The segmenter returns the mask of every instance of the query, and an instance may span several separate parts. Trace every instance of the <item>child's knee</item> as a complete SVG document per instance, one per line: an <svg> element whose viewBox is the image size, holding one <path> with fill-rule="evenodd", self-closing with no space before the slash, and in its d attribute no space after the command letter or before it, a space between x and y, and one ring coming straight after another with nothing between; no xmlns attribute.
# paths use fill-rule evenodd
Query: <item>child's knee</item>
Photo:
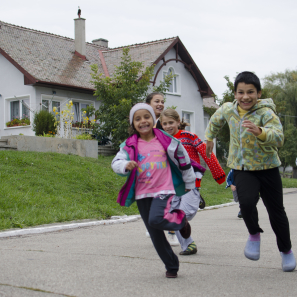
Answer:
<svg viewBox="0 0 297 297"><path fill-rule="evenodd" d="M158 228L161 224L163 222L163 218L158 216L150 216L148 222L148 223L151 227L155 228L159 229Z"/></svg>
<svg viewBox="0 0 297 297"><path fill-rule="evenodd" d="M248 213L254 212L252 211L255 209L255 205L251 203L245 202L244 203L240 203L240 208L243 212Z"/></svg>

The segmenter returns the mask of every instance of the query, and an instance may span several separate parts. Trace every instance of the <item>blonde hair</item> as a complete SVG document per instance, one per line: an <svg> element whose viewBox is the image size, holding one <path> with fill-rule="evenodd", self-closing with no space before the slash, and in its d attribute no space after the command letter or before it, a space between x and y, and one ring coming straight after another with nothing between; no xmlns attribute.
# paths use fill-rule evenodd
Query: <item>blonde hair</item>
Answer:
<svg viewBox="0 0 297 297"><path fill-rule="evenodd" d="M184 130L186 126L190 126L190 124L186 122L185 123L183 117L181 122L180 117L177 111L173 109L165 109L161 114L159 118L160 123L162 124L162 119L164 116L167 117L171 118L178 122L180 122L180 124L178 128L181 130Z"/></svg>

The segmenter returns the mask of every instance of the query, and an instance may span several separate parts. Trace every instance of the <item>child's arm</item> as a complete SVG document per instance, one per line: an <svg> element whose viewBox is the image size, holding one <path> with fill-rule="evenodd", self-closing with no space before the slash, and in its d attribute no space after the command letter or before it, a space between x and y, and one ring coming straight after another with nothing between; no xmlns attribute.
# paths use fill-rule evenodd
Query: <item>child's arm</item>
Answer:
<svg viewBox="0 0 297 297"><path fill-rule="evenodd" d="M219 185L226 181L226 175L224 171L220 165L215 155L212 152L210 158L207 158L206 153L206 144L199 139L197 135L195 135L194 145L197 144L196 148L198 152L202 157L208 166L211 172L213 177Z"/></svg>
<svg viewBox="0 0 297 297"><path fill-rule="evenodd" d="M248 130L247 131L252 133L256 136L259 143L263 145L280 147L283 145L284 139L283 130L282 125L278 117L271 109L267 108L267 112L265 109L265 114L262 119L263 127L260 127L260 128L250 121L243 121L243 122L242 126L248 128ZM260 137L259 137L262 133L263 131L265 135L265 140Z"/></svg>
<svg viewBox="0 0 297 297"><path fill-rule="evenodd" d="M137 164L135 161L130 161L129 157L126 151L125 151L122 147L113 160L111 164L111 166L114 172L120 175L126 176L130 174L129 168L127 171L127 166L130 168L128 164L132 162L134 162Z"/></svg>
<svg viewBox="0 0 297 297"><path fill-rule="evenodd" d="M231 187L231 189L233 192L236 191L236 186L232 184L230 187Z"/></svg>
<svg viewBox="0 0 297 297"><path fill-rule="evenodd" d="M177 160L179 164L179 168L182 174L182 178L185 183L185 188L186 190L190 190L195 188L196 175L195 175L193 167L191 166L191 162L187 152L186 150L181 143L178 144L177 155Z"/></svg>
<svg viewBox="0 0 297 297"><path fill-rule="evenodd" d="M234 173L233 169L231 169L228 174L226 182L226 185L227 183L226 188L227 188L233 185L234 185Z"/></svg>

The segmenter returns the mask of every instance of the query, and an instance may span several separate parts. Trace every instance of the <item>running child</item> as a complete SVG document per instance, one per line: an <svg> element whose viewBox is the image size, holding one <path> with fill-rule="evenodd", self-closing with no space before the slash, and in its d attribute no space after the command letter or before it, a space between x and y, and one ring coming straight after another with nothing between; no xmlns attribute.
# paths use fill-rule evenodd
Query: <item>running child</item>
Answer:
<svg viewBox="0 0 297 297"><path fill-rule="evenodd" d="M154 128L162 129L161 122L160 124L159 118L161 114L164 109L164 105L165 101L164 98L164 94L163 94L159 92L154 92L147 95L146 100L145 102L150 105L153 109L156 117L156 123L154 126ZM178 246L179 242L177 237L175 233L175 231L170 230L169 232L168 230L168 234L167 238L171 246ZM147 230L146 232L146 236L149 237L149 234Z"/></svg>
<svg viewBox="0 0 297 297"><path fill-rule="evenodd" d="M177 111L173 109L165 109L161 114L159 120L165 132L171 135L175 138L179 140L185 148L190 158L200 164L200 160L199 155L200 154L210 169L214 179L216 180L218 184L222 184L226 180L226 175L219 163L215 155L213 153L210 160L206 156L206 147L205 143L200 140L197 135L188 131L184 130L189 124L180 120L180 117ZM189 255L197 253L197 247L192 237L184 239L177 230L176 234L181 245L182 251L178 254L183 255ZM196 183L195 185L197 189L200 188L201 181L202 175L196 179ZM204 206L199 208L204 208L205 204L204 201Z"/></svg>
<svg viewBox="0 0 297 297"><path fill-rule="evenodd" d="M186 215L195 214L198 210L200 199L199 193L195 188L195 181L196 177L194 169L198 172L204 170L200 165L190 160L189 156L181 144L175 139L167 135L158 129L153 128L156 121L155 115L152 107L145 103L137 103L130 111L130 137L121 145L120 150L112 162L112 169L117 173L121 175L127 176L127 181L120 191L117 201L121 206L129 206L136 200L139 211L142 218L149 233L154 246L158 254L165 265L166 271L166 277L173 278L177 277L177 272L179 268L179 263L178 258L174 253L164 234L163 230L180 230L181 235L185 238L189 237L191 233L191 227L187 220ZM187 207L190 203L193 209Z"/></svg>
<svg viewBox="0 0 297 297"><path fill-rule="evenodd" d="M234 85L235 99L233 103L224 103L213 115L206 130L207 148L207 156L210 157L213 147L213 140L219 132L220 128L227 122L230 129L230 145L227 166L234 170L234 177L242 215L248 231L249 235L244 251L245 256L251 260L260 260L260 235L263 231L260 227L258 221L257 202L260 195L267 210L272 228L276 236L277 245L282 259L282 268L284 272L293 271L296 266L296 261L291 248L289 222L284 208L283 201L282 183L278 167L281 163L276 149L283 145L284 137L281 123L276 113L275 105L272 99L261 99L261 86L259 78L253 73L245 71L237 75Z"/></svg>

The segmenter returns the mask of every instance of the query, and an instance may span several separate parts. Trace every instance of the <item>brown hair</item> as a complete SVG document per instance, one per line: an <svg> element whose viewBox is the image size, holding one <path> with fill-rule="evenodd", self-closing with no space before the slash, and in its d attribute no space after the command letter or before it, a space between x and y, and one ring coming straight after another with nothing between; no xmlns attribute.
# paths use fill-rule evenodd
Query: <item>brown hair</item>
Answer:
<svg viewBox="0 0 297 297"><path fill-rule="evenodd" d="M128 132L129 136L131 136L135 134L137 134L138 138L140 136L139 132L136 130L133 124L133 122L128 128Z"/></svg>
<svg viewBox="0 0 297 297"><path fill-rule="evenodd" d="M186 126L190 126L190 124L186 122L185 123L183 117L181 122L180 117L176 110L172 109L165 109L161 114L159 118L159 120L162 124L162 117L165 116L173 119L178 122L179 120L180 122L180 124L178 128L181 130L184 130Z"/></svg>
<svg viewBox="0 0 297 297"><path fill-rule="evenodd" d="M164 99L164 94L159 92L152 92L154 93L150 93L146 98L146 101L145 102L150 105L151 101L155 95L161 95Z"/></svg>

